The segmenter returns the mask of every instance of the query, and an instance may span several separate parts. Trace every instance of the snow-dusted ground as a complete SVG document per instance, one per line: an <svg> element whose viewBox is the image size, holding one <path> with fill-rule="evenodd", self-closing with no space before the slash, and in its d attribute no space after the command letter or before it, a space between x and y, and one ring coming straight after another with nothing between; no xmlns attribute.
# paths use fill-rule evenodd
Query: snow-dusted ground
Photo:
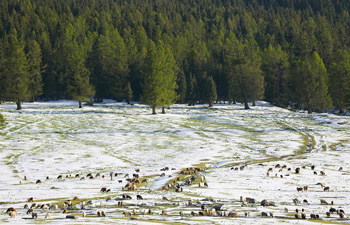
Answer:
<svg viewBox="0 0 350 225"><path fill-rule="evenodd" d="M310 220L294 219L295 209L305 209L308 218L311 213L319 214L323 222L338 223L349 223L350 219L341 219L334 213L331 218L326 218L326 212L331 207L344 209L345 213L350 212L350 195L348 186L350 179L350 124L349 117L324 114L314 114L296 113L261 102L250 110L243 110L241 105L216 105L211 110L204 106L189 107L184 105L175 105L165 114L150 115L150 109L142 105L129 105L108 101L91 107L77 108L77 103L69 101L24 104L22 111L16 111L14 104L6 103L0 106L0 112L6 119L6 126L0 130L0 223L6 222L14 224L31 223L74 224L78 223L95 224L99 223L134 224L164 223L197 224L316 224ZM164 191L160 190L166 183L177 176L181 169L192 166L198 166L206 168L200 174L209 187L184 186L184 192ZM227 211L241 212L239 218L232 218L213 216L190 216L190 211L201 212L200 204L205 204L209 210L217 203L202 200L211 197L215 202L224 204ZM52 219L43 219L47 211L36 209L38 220L22 219L31 217L23 207L29 197L33 197L36 203L58 204L60 209L50 211ZM78 203L70 213L79 216L78 220L66 220L61 207L64 200L72 200L76 196L92 203L83 211ZM124 175L135 173L135 169L140 169L140 177L148 179L148 184L133 192L121 191L126 182ZM89 173L95 174L99 172L101 176L94 179L65 178L68 174L85 176ZM239 196L255 198L257 203L242 207ZM116 206L123 193L129 193L134 199L125 201L125 207ZM17 218L11 218L5 212L8 207L17 207ZM125 209L131 210L136 209L136 214L131 219L122 215ZM262 207L259 203L264 199L275 202L276 206ZM261 218L261 212L273 212L276 218ZM95 217L98 210L107 212L107 217L101 218ZM320 199L335 202L333 206L320 204ZM308 186L309 190L305 192L297 192L296 187ZM139 215L149 208L153 208L153 215ZM165 172L166 176L160 177L163 167L176 168ZM99 193L102 187L111 188L111 193ZM274 168L277 164L285 165L292 170ZM325 192L318 182L330 187L330 191ZM291 201L296 198L302 201L297 206ZM252 212L252 217L244 218L244 212ZM118 173L118 177L109 178L110 172ZM145 200L136 200L136 194L141 194ZM244 170L233 170L242 165L247 165ZM79 215L84 211L89 215L85 219ZM163 208L168 214L164 216L159 215ZM300 175L294 172L297 167L301 168ZM64 175L62 180L56 180L58 175ZM316 176L310 166L315 165ZM272 172L266 175L268 168L273 168ZM184 218L179 215L179 211L184 211ZM193 206L188 206L188 200L192 200ZM42 184L35 184L38 179L42 180ZM162 200L163 195L171 201ZM106 202L107 197L112 197L111 201ZM320 175L321 170L325 172L325 176ZM284 212L284 208L289 209L288 213ZM339 167L343 167L343 171L338 171Z"/></svg>

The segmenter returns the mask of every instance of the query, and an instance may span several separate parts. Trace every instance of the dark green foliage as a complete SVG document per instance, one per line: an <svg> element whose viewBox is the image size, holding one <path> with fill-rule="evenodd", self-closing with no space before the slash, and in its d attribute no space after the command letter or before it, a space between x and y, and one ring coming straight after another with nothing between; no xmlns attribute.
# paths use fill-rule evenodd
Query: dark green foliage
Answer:
<svg viewBox="0 0 350 225"><path fill-rule="evenodd" d="M160 105L163 109L164 114L164 107L168 107L174 103L177 99L177 95L175 91L177 87L176 78L176 66L174 58L169 48L167 47L160 41L157 46L153 41L149 41L147 52L144 65L142 69L144 79L143 90L142 102L152 107L152 114L156 114L156 107Z"/></svg>
<svg viewBox="0 0 350 225"><path fill-rule="evenodd" d="M16 102L18 110L22 109L21 106L21 102L30 96L29 87L29 68L27 59L24 50L24 41L18 39L18 34L16 30L13 30L10 34L8 38L8 44L5 50L5 58L3 64L2 82L6 85L2 91L5 99L9 99Z"/></svg>
<svg viewBox="0 0 350 225"><path fill-rule="evenodd" d="M247 106L250 101L264 99L283 106L296 103L306 106L303 99L307 99L300 76L288 69L292 65L294 71L307 72L313 54L316 50L329 72L329 90L336 108L343 108L348 106L340 89L346 92L349 84L343 81L341 89L335 80L342 80L346 73L338 74L342 67L336 62L344 58L333 56L335 52L347 50L350 45L350 1L343 0L323 1L318 0L256 1L234 0L170 0L166 1L112 0L28 0L24 1L12 0L1 0L0 8L0 100L32 100L38 96L48 99L73 98L73 93L82 96L92 95L94 86L96 90L96 97L130 101L130 89L133 94L133 99L138 100L144 95L142 85L147 79L142 72L145 62L147 45L151 39L157 46L162 42L172 53L175 63L174 70L177 76L177 93L168 93L170 102L163 101L160 105L168 106L177 99L181 103L187 102L192 105L196 102L209 103L205 86L209 74L216 85L218 101L227 100L244 102ZM7 62L14 62L16 57L20 65L16 70L8 67ZM19 45L14 47L11 35L16 30ZM14 57L11 48L21 49L21 56ZM18 88L13 87L16 79ZM75 66L70 62L80 62ZM321 107L311 106L317 110Z"/></svg>
<svg viewBox="0 0 350 225"><path fill-rule="evenodd" d="M269 44L269 47L265 49L262 55L262 68L266 84L265 91L265 99L279 106L288 104L288 80L290 79L289 74L289 67L290 67L288 59L288 54L282 50L281 46L277 46L276 48Z"/></svg>
<svg viewBox="0 0 350 225"><path fill-rule="evenodd" d="M35 96L38 96L42 94L42 85L43 87L42 78L42 72L43 68L42 63L42 55L40 47L38 43L34 40L33 39L30 43L29 41L28 52L29 73L29 89L31 101L35 101Z"/></svg>
<svg viewBox="0 0 350 225"><path fill-rule="evenodd" d="M346 108L350 106L350 52L345 50L338 50L333 56L330 66L329 71L329 81L330 93L333 100L334 105L338 110L342 111Z"/></svg>
<svg viewBox="0 0 350 225"><path fill-rule="evenodd" d="M6 123L6 121L3 115L1 113L0 115L0 129L4 127L5 127Z"/></svg>
<svg viewBox="0 0 350 225"><path fill-rule="evenodd" d="M299 104L303 106L307 109L308 113L311 113L314 109L322 111L331 107L331 99L328 92L327 81L327 71L324 64L322 60L316 51L308 57L305 61L300 60L295 62L293 74L294 78L293 81L295 89L295 99Z"/></svg>

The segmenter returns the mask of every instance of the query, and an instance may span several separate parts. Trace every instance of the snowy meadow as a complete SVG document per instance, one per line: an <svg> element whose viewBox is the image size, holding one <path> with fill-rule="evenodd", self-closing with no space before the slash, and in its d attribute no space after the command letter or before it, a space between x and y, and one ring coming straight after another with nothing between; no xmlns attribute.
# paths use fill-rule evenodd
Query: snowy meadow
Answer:
<svg viewBox="0 0 350 225"><path fill-rule="evenodd" d="M151 111L147 106L107 102L79 109L76 102L68 101L23 104L23 111L16 111L14 104L6 103L0 106L0 113L6 118L6 126L0 129L0 223L25 224L230 224L335 224L350 223L348 216L350 209L350 122L349 117L326 114L309 114L302 112L294 112L272 106L264 101L249 110L243 110L241 105L216 104L213 109L202 105L191 107L184 105L175 105L164 114L151 115ZM16 217L10 218L11 207L16 208ZM309 214L319 215L318 219L311 219ZM331 208L339 211L327 215ZM98 211L107 214L99 218ZM37 218L32 218L33 212L37 214ZM307 219L302 219L303 210ZM68 215L76 219L67 219Z"/></svg>

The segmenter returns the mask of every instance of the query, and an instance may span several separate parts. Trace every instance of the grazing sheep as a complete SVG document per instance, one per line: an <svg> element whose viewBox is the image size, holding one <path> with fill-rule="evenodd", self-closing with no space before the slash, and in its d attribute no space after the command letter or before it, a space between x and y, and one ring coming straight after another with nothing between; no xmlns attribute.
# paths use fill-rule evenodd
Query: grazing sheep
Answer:
<svg viewBox="0 0 350 225"><path fill-rule="evenodd" d="M303 187L304 191L308 191L308 186L305 186Z"/></svg>
<svg viewBox="0 0 350 225"><path fill-rule="evenodd" d="M263 217L268 217L268 214L266 212L262 212L261 215Z"/></svg>
<svg viewBox="0 0 350 225"><path fill-rule="evenodd" d="M12 219L13 218L16 216L16 211L11 211L13 212L9 213L9 215Z"/></svg>
<svg viewBox="0 0 350 225"><path fill-rule="evenodd" d="M296 188L299 193L300 191L303 192L304 190L304 188L300 187L298 187Z"/></svg>
<svg viewBox="0 0 350 225"><path fill-rule="evenodd" d="M343 209L340 209L338 210L337 211L338 216L340 213L346 214L345 213Z"/></svg>
<svg viewBox="0 0 350 225"><path fill-rule="evenodd" d="M161 215L166 215L166 212L163 208Z"/></svg>
<svg viewBox="0 0 350 225"><path fill-rule="evenodd" d="M102 187L104 188L101 188L100 192L107 192L107 188L106 187Z"/></svg>
<svg viewBox="0 0 350 225"><path fill-rule="evenodd" d="M304 198L303 203L309 204L307 200L305 199Z"/></svg>
<svg viewBox="0 0 350 225"><path fill-rule="evenodd" d="M163 195L162 200L168 201L170 200L166 197L164 196Z"/></svg>
<svg viewBox="0 0 350 225"><path fill-rule="evenodd" d="M314 171L314 175L317 175L317 173L318 172Z"/></svg>
<svg viewBox="0 0 350 225"><path fill-rule="evenodd" d="M34 219L38 217L38 214L33 212L32 215L33 220Z"/></svg>
<svg viewBox="0 0 350 225"><path fill-rule="evenodd" d="M293 203L296 205L300 203L300 199L299 201L296 197L294 200L293 198Z"/></svg>
<svg viewBox="0 0 350 225"><path fill-rule="evenodd" d="M30 208L29 207L28 204L25 204L23 208L26 209Z"/></svg>
<svg viewBox="0 0 350 225"><path fill-rule="evenodd" d="M137 200L143 200L143 197L141 195L137 195Z"/></svg>
<svg viewBox="0 0 350 225"><path fill-rule="evenodd" d="M301 213L301 217L302 219L306 219L306 215L303 211L303 213Z"/></svg>
<svg viewBox="0 0 350 225"><path fill-rule="evenodd" d="M40 184L41 182L41 180L39 178L36 182L36 184Z"/></svg>
<svg viewBox="0 0 350 225"><path fill-rule="evenodd" d="M199 214L199 216L205 216L207 214L203 211L200 211Z"/></svg>
<svg viewBox="0 0 350 225"><path fill-rule="evenodd" d="M247 197L246 200L249 204L255 204L256 202L257 201L253 198L251 198Z"/></svg>
<svg viewBox="0 0 350 225"><path fill-rule="evenodd" d="M6 213L11 212L16 212L17 210L13 207L11 207L7 209Z"/></svg>
<svg viewBox="0 0 350 225"><path fill-rule="evenodd" d="M330 213L332 214L338 211L334 208L332 206L329 210Z"/></svg>
<svg viewBox="0 0 350 225"><path fill-rule="evenodd" d="M35 211L31 208L27 210L26 214L29 214L34 212Z"/></svg>
<svg viewBox="0 0 350 225"><path fill-rule="evenodd" d="M313 171L315 169L315 165L312 165L311 168Z"/></svg>
<svg viewBox="0 0 350 225"><path fill-rule="evenodd" d="M328 205L328 202L326 200L320 199L321 205Z"/></svg>
<svg viewBox="0 0 350 225"><path fill-rule="evenodd" d="M241 214L239 212L231 211L230 211L228 215L231 217L237 217Z"/></svg>
<svg viewBox="0 0 350 225"><path fill-rule="evenodd" d="M265 206L263 207L267 206L270 206L270 202L267 200L262 200L261 202L261 206Z"/></svg>
<svg viewBox="0 0 350 225"><path fill-rule="evenodd" d="M324 171L320 171L320 173L323 177L324 176L326 175Z"/></svg>
<svg viewBox="0 0 350 225"><path fill-rule="evenodd" d="M57 210L58 209L58 205L50 205L49 209L52 210Z"/></svg>
<svg viewBox="0 0 350 225"><path fill-rule="evenodd" d="M45 219L48 219L52 216L50 215L52 214L48 213L45 215Z"/></svg>
<svg viewBox="0 0 350 225"><path fill-rule="evenodd" d="M300 173L300 168L299 167L295 169L295 173L298 174Z"/></svg>
<svg viewBox="0 0 350 225"><path fill-rule="evenodd" d="M269 213L269 214L272 219L274 217L272 212Z"/></svg>
<svg viewBox="0 0 350 225"><path fill-rule="evenodd" d="M78 217L73 215L66 215L66 219L78 219Z"/></svg>
<svg viewBox="0 0 350 225"><path fill-rule="evenodd" d="M34 198L32 197L31 197L27 199L27 202L34 202Z"/></svg>
<svg viewBox="0 0 350 225"><path fill-rule="evenodd" d="M112 197L110 195L106 200L106 202L113 200L112 199Z"/></svg>
<svg viewBox="0 0 350 225"><path fill-rule="evenodd" d="M340 214L339 212L339 217L343 219L345 216L345 215L342 211Z"/></svg>
<svg viewBox="0 0 350 225"><path fill-rule="evenodd" d="M326 187L325 186L324 191L330 191L330 187Z"/></svg>
<svg viewBox="0 0 350 225"><path fill-rule="evenodd" d="M64 209L62 213L64 214L68 213L68 210L66 209Z"/></svg>
<svg viewBox="0 0 350 225"><path fill-rule="evenodd" d="M185 212L181 211L179 213L181 217L184 217L184 213Z"/></svg>
<svg viewBox="0 0 350 225"><path fill-rule="evenodd" d="M208 187L208 184L206 183L203 184L205 185L203 186Z"/></svg>
<svg viewBox="0 0 350 225"><path fill-rule="evenodd" d="M296 220L297 219L299 218L299 214L297 212L295 215Z"/></svg>
<svg viewBox="0 0 350 225"><path fill-rule="evenodd" d="M343 171L343 167L341 167L337 170L342 171Z"/></svg>
<svg viewBox="0 0 350 225"><path fill-rule="evenodd" d="M313 219L317 219L317 218L316 214L310 214L310 218Z"/></svg>
<svg viewBox="0 0 350 225"><path fill-rule="evenodd" d="M331 214L330 212L326 212L327 219L328 218L330 218Z"/></svg>

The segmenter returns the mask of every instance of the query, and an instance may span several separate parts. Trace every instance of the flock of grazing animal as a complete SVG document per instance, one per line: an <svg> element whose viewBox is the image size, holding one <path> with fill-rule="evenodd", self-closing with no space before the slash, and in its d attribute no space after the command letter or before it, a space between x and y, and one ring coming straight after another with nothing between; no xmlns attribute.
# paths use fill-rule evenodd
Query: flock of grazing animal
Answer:
<svg viewBox="0 0 350 225"><path fill-rule="evenodd" d="M141 210L137 211L135 208L131 210L125 202L134 198L129 194L135 191L143 191L147 190L148 194L154 191L146 188L138 190L141 184L147 186L149 180L140 177L140 169L136 169L132 177L128 174L124 174L111 172L109 175L112 181L114 177L123 176L123 179L117 179L119 183L127 182L122 188L122 192L129 192L115 198L110 196L104 201L108 202L113 200L117 200L117 207L122 211L122 215L126 217L130 217L134 215L159 215L164 216L169 215L166 210L158 207L153 208L149 206L145 207L145 204L139 204ZM84 211L88 208L92 209L93 202L81 200L77 195L71 200L66 200L60 208L58 204L46 203L48 204L35 203L33 197L28 198L26 203L23 207L25 215L31 217L23 217L23 219L37 219L39 209L42 212L47 212L45 216L46 219L52 218L53 213L59 213L66 214L65 218L70 219L77 219L78 211L83 218L88 214ZM222 202L213 199L195 200L187 200L183 202L184 210L179 210L178 215L182 218L192 216L245 217L254 217L253 213L249 211L231 210L227 210ZM170 191L183 192L185 187L196 184L200 187L209 188L204 176L205 171L198 167L190 167L182 170L178 173L178 176L171 180L158 190L163 194ZM239 202L242 207L256 206L259 205L264 207L276 206L276 203L265 199L259 202L253 198L248 197L244 199L241 195ZM90 173L85 176L78 174L74 176L70 175L59 175L56 179L61 180L65 178L75 178L80 180L101 178L104 179L108 177L99 173L95 174ZM284 174L284 176L288 176L293 173L291 168L284 165L277 164L267 170L266 176L268 177L275 171L281 174L285 169L290 174ZM319 215L315 213L310 213L308 217L304 209L296 209L294 216L297 219L320 219ZM331 207L326 213L326 218L330 218L335 213L342 219L346 217L343 209ZM17 216L18 210L14 207L9 207L6 211L12 219ZM263 218L265 217L274 218L273 212L268 212L262 211L260 215L258 213L254 216ZM97 217L106 217L107 213L103 210L99 210L94 214L89 214L90 217L94 215ZM310 191L308 186L296 187L297 193ZM334 201L328 202L324 199L320 199L320 204L334 206ZM103 186L100 190L101 193L111 193L111 189ZM238 171L243 171L247 166L242 166L238 167L232 167L231 170ZM169 167L163 167L161 171L160 177L166 176L165 172L169 170ZM295 174L300 174L302 170L308 168L304 167L297 167L294 171ZM317 183L325 191L330 191L330 187L326 186L322 183ZM140 193L136 193L136 200L141 201L145 199ZM302 202L297 198L292 200L294 205L297 206ZM313 170L315 175L319 174L315 170L315 166L311 166L311 170ZM325 171L319 171L320 176L326 176ZM170 202L168 198L163 196L162 201ZM42 180L37 180L35 184L41 184ZM302 203L310 204L305 198ZM284 208L284 213L288 213L288 208ZM171 203L179 207L180 203ZM174 214L174 211L169 210L170 214ZM174 167L170 170L177 170ZM278 177L283 178L283 174ZM99 206L103 206L102 201ZM276 172L275 177L279 176ZM343 170L342 166L339 171ZM262 163L258 165L264 166ZM26 176L23 180L27 180ZM47 176L46 179L51 179Z"/></svg>

